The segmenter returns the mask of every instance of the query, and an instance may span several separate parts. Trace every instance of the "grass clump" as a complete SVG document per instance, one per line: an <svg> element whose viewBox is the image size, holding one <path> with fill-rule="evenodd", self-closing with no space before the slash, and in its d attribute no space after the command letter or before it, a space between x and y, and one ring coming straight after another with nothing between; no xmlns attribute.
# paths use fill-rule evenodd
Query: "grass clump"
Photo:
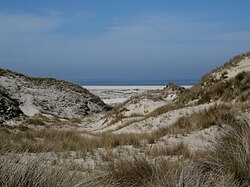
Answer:
<svg viewBox="0 0 250 187"><path fill-rule="evenodd" d="M250 126L249 122L245 120L237 122L230 126L230 128L225 131L212 147L208 148L207 153L197 160L192 163L187 169L187 171L184 171L184 180L187 186L249 186L250 184Z"/></svg>
<svg viewBox="0 0 250 187"><path fill-rule="evenodd" d="M176 145L171 145L171 147L167 146L163 147L158 147L157 145L152 147L149 151L148 155L153 157L154 158L161 156L181 156L183 158L188 158L192 155L191 154L189 150L188 145L183 143L184 142L181 142Z"/></svg>
<svg viewBox="0 0 250 187"><path fill-rule="evenodd" d="M142 187L171 186L175 186L178 184L178 180L180 173L181 169L181 165L179 162L163 160L158 162L153 162L149 161L146 157L138 156L132 158L122 159L115 162L109 164L106 169L107 174L106 179L111 186L119 186L123 187L134 186Z"/></svg>
<svg viewBox="0 0 250 187"><path fill-rule="evenodd" d="M5 186L12 187L10 186L26 187L41 186L45 187L54 186L59 186L64 187L75 186L82 183L84 180L83 176L79 173L70 170L70 166L59 167L55 168L48 164L43 157L38 157L28 160L28 163L25 163L21 157L10 155L1 155L0 160L0 186Z"/></svg>

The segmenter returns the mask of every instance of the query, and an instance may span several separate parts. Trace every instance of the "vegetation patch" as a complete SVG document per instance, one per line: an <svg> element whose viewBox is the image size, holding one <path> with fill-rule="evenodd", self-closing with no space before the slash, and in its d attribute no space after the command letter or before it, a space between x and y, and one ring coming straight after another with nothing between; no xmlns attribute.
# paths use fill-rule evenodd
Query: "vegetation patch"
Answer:
<svg viewBox="0 0 250 187"><path fill-rule="evenodd" d="M189 116L179 118L175 123L170 126L163 128L162 128L158 130L153 133L155 138L158 139L168 134L186 134L201 130L215 125L219 126L224 123L227 124L232 124L236 120L234 110L231 105L219 104L221 105L216 105L214 106L199 112L194 113Z"/></svg>
<svg viewBox="0 0 250 187"><path fill-rule="evenodd" d="M219 137L214 145L207 150L206 154L204 154L198 159L193 161L185 171L183 171L185 177L183 182L187 184L187 186L250 186L250 154L249 150L250 146L250 125L248 121L244 121L236 122L230 126L232 127L224 132L221 137Z"/></svg>
<svg viewBox="0 0 250 187"><path fill-rule="evenodd" d="M223 81L223 80L216 82L213 84L209 86L204 86L200 84L197 85L191 88L189 91L185 92L178 97L176 102L179 104L183 104L184 103L186 104L191 101L198 100L197 103L198 104L208 103L212 101L216 101L220 100L224 102L229 102L233 100L239 101L237 100L245 101L248 97L248 93L250 86L250 72L243 72L234 77L227 81Z"/></svg>

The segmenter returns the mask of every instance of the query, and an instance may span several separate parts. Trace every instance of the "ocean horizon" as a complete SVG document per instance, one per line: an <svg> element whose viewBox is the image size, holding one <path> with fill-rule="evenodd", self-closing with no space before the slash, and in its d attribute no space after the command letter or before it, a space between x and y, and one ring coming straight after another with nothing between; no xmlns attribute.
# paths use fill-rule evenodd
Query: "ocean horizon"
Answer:
<svg viewBox="0 0 250 187"><path fill-rule="evenodd" d="M166 85L170 82L175 83L173 84L189 86L196 84L200 80L198 79L179 79L161 80L82 80L77 79L73 80L69 80L71 81L81 85L88 86L159 86Z"/></svg>

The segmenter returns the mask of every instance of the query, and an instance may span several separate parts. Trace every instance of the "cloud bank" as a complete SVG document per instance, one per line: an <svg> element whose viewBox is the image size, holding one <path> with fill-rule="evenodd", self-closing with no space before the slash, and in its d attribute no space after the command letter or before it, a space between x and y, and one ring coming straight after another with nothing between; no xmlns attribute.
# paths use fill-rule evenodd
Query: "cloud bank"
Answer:
<svg viewBox="0 0 250 187"><path fill-rule="evenodd" d="M113 18L112 22L104 26L100 29L94 32L87 32L96 20L100 19L96 13L84 12L78 12L73 15L67 16L64 13L53 10L43 10L45 14L32 14L4 12L0 12L0 62L1 66L14 69L30 74L40 76L51 76L71 79L78 78L100 79L105 78L109 79L116 78L124 79L129 77L136 79L147 77L153 79L165 77L173 78L198 77L208 70L225 61L229 54L236 54L250 48L250 30L225 30L226 24L215 21L202 21L196 18L185 15L178 15L162 13L148 13L124 17L119 17Z"/></svg>

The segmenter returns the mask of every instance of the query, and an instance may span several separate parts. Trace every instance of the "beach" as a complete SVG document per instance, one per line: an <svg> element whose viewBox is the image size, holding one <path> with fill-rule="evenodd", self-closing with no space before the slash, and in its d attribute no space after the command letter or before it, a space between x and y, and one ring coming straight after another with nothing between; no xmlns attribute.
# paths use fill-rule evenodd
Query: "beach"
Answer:
<svg viewBox="0 0 250 187"><path fill-rule="evenodd" d="M132 97L142 93L146 91L153 90L160 90L164 88L165 86L166 85L156 86L155 85L149 86L84 86L83 84L83 87L87 89L94 94L98 96L107 104L112 105L116 105L123 102ZM192 86L181 86L185 88L189 88Z"/></svg>
<svg viewBox="0 0 250 187"><path fill-rule="evenodd" d="M162 86L82 86L87 89L94 94L98 96L107 104L111 105L115 105L121 103L134 96L149 90L157 90L162 89L164 88L163 84Z"/></svg>

